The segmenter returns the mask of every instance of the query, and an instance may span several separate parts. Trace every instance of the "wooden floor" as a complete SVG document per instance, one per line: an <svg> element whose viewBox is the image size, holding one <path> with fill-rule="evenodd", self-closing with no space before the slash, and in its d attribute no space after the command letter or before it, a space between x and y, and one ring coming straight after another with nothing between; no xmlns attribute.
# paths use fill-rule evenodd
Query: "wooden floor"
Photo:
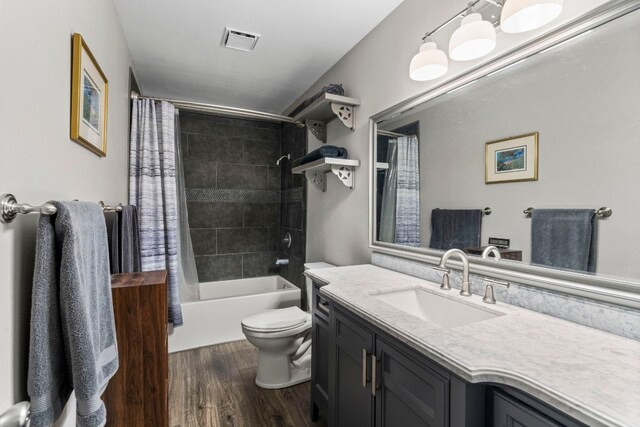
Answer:
<svg viewBox="0 0 640 427"><path fill-rule="evenodd" d="M320 426L326 424L311 422L309 416L309 400L310 386L308 382L281 390L264 390L255 385L257 350L247 341L238 341L171 354L169 358L169 425L173 427L201 426L268 427L289 427Z"/></svg>

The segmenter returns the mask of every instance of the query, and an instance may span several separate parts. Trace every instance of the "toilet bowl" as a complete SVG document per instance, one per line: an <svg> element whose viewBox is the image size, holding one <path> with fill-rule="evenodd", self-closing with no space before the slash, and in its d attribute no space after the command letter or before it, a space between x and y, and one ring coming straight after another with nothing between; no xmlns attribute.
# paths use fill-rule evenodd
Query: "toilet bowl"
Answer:
<svg viewBox="0 0 640 427"><path fill-rule="evenodd" d="M297 307L292 307L265 311L247 317L242 320L242 330L248 341L258 348L259 352L256 380L256 384L262 388L273 389L288 387L310 380L311 372L311 335L312 317L310 312L312 285L311 280L307 278L306 283L307 305L309 312L304 311ZM326 263L311 263L305 265L305 270L319 268L335 267Z"/></svg>

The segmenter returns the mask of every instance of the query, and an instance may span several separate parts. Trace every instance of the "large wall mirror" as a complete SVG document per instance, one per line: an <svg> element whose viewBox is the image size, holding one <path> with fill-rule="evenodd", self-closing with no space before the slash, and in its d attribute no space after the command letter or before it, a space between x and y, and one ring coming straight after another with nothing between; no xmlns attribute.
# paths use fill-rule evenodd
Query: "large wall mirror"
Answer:
<svg viewBox="0 0 640 427"><path fill-rule="evenodd" d="M640 288L640 112L640 10L637 2L612 2L596 14L574 22L510 52L483 67L440 86L419 98L408 101L372 117L372 147L371 242L374 249L412 257L436 258L453 246L467 251L477 272L500 271L509 278L529 277L570 289L572 281L589 285L578 293L608 295L603 299L638 307ZM502 260L481 259L479 254L491 241L502 247ZM571 220L571 226L556 224Z"/></svg>

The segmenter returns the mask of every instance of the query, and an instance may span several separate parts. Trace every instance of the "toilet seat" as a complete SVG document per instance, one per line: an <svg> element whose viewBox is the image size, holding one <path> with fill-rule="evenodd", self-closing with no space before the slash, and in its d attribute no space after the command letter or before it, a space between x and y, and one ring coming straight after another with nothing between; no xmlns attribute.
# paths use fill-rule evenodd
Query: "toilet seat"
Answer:
<svg viewBox="0 0 640 427"><path fill-rule="evenodd" d="M310 320L310 315L297 307L289 307L289 308L269 310L249 316L242 320L242 326L244 330L259 333L272 333L283 332L298 328L306 323Z"/></svg>

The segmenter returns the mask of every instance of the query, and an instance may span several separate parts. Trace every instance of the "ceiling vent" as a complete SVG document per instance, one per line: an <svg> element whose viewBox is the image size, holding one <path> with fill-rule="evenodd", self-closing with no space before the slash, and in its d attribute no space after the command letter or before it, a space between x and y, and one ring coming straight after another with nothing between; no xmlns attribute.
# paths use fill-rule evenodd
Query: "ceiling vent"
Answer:
<svg viewBox="0 0 640 427"><path fill-rule="evenodd" d="M222 46L232 49L244 51L249 52L253 51L258 40L260 36L257 34L253 34L241 31L235 30L225 27L225 30L222 42Z"/></svg>

